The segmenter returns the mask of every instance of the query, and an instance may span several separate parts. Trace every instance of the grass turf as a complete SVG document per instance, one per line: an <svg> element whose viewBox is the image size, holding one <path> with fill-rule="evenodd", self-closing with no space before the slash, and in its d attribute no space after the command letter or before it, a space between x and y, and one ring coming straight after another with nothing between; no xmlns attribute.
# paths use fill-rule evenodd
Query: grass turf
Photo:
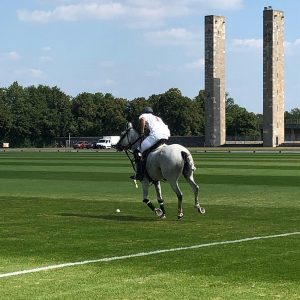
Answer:
<svg viewBox="0 0 300 300"><path fill-rule="evenodd" d="M124 154L81 151L69 153L24 153L10 152L0 153L0 274L56 264L132 254L230 240L300 231L299 175L300 154L240 153L193 153L197 169L195 177L200 186L200 200L207 211L205 215L198 215L193 207L193 193L185 182L180 182L184 197L184 220L176 221L176 198L167 183L161 184L167 211L167 220L159 220L141 201L141 187L137 190L128 178L131 173L131 168ZM300 299L299 279L300 275L299 266L300 246L299 235L286 237L215 246L177 252L171 252L103 263L97 263L4 278L0 278L0 299L230 299ZM153 188L150 194L155 203ZM122 213L115 212L118 207Z"/></svg>

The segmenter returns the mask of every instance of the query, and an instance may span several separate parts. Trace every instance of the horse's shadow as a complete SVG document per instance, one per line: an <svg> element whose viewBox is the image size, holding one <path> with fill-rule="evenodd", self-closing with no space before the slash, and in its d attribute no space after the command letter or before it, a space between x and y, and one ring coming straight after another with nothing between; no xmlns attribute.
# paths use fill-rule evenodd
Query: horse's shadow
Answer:
<svg viewBox="0 0 300 300"><path fill-rule="evenodd" d="M59 216L66 217L71 217L88 218L104 220L108 220L124 222L139 222L144 221L142 222L149 221L153 221L153 218L149 217L145 217L130 215L125 215L118 213L120 214L114 215L95 215L91 214L75 213L60 213Z"/></svg>

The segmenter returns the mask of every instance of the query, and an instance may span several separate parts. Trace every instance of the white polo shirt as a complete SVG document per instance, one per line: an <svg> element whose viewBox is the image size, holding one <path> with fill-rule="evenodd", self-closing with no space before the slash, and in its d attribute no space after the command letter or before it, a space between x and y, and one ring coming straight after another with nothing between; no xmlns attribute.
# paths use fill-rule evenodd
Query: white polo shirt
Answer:
<svg viewBox="0 0 300 300"><path fill-rule="evenodd" d="M170 131L167 125L163 122L161 118L150 113L145 113L141 115L140 115L139 119L143 118L146 122L146 126L149 130L150 131L149 135L154 137L157 139L168 139L170 136Z"/></svg>

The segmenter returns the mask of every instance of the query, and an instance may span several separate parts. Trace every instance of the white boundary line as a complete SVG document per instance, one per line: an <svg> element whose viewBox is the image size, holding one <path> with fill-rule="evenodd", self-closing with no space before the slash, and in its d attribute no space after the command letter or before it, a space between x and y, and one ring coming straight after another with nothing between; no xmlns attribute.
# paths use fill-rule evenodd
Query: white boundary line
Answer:
<svg viewBox="0 0 300 300"><path fill-rule="evenodd" d="M42 267L13 272L0 274L0 278L16 276L31 273L50 270L55 269L59 269L73 266L82 265L101 262L108 262L116 260L121 260L131 258L140 257L158 254L170 252L180 251L207 247L219 245L239 243L257 240L274 238L290 236L295 235L299 235L300 232L290 232L292 233L287 233L274 235L264 236L245 238L237 240L223 241L219 242L215 242L190 246L184 247L157 250L148 252L144 252L128 255L111 257L99 259L91 260L87 260L78 262L74 262Z"/></svg>

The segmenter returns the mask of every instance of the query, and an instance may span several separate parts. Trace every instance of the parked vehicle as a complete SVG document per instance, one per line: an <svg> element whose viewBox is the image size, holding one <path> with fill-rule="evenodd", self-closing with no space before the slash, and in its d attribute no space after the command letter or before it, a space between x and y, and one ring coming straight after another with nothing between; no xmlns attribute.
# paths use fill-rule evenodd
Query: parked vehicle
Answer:
<svg viewBox="0 0 300 300"><path fill-rule="evenodd" d="M92 141L88 143L87 148L88 149L97 149L97 141Z"/></svg>
<svg viewBox="0 0 300 300"><path fill-rule="evenodd" d="M87 148L88 144L88 142L86 141L80 141L78 142L73 145L74 150L75 149L83 149Z"/></svg>
<svg viewBox="0 0 300 300"><path fill-rule="evenodd" d="M96 142L96 147L99 149L110 149L111 147L111 143L110 139L99 139L97 143Z"/></svg>
<svg viewBox="0 0 300 300"><path fill-rule="evenodd" d="M115 148L116 145L120 139L120 136L103 136L101 139L100 138L96 144L96 145L98 149L108 149Z"/></svg>

